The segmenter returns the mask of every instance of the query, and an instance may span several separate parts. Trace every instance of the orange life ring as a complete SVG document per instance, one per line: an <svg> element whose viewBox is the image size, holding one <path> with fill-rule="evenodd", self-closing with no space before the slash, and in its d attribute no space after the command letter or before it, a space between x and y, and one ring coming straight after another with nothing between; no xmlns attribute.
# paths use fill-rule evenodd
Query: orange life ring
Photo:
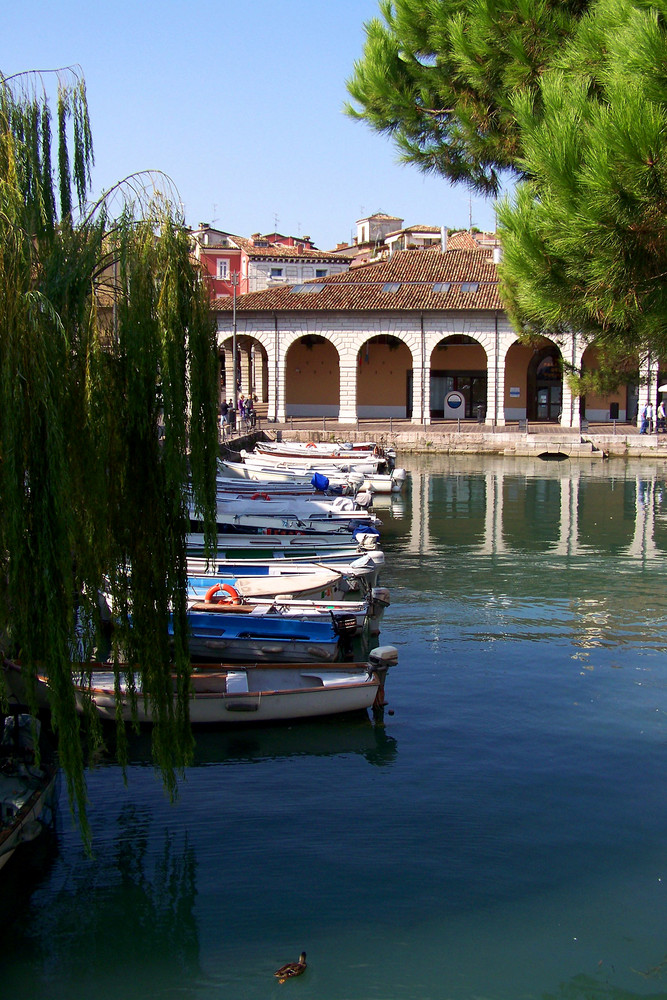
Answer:
<svg viewBox="0 0 667 1000"><path fill-rule="evenodd" d="M254 500L259 499L270 500L270 496L264 492L257 492L251 495L250 499Z"/></svg>
<svg viewBox="0 0 667 1000"><path fill-rule="evenodd" d="M307 447L310 448L315 448L316 446L314 442L308 442Z"/></svg>
<svg viewBox="0 0 667 1000"><path fill-rule="evenodd" d="M208 589L205 595L205 603L211 603L215 594L219 592L227 595L232 604L241 604L241 599L239 593L233 586L225 583L217 583ZM224 600L224 597L220 599Z"/></svg>

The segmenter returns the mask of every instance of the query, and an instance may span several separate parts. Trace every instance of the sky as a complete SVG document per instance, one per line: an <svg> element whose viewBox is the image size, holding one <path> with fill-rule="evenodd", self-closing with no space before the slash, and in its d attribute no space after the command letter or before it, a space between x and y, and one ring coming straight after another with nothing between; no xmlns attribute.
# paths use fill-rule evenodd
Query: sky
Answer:
<svg viewBox="0 0 667 1000"><path fill-rule="evenodd" d="M0 71L6 76L22 71L79 65L85 77L95 152L92 186L94 198L136 170L161 170L173 180L189 227L203 222L240 236L278 231L286 235L310 236L318 248L326 250L352 240L358 219L378 211L400 217L408 224L494 229L494 203L401 163L390 139L345 116L346 82L363 50L365 22L378 15L378 0L209 0L208 5L172 0L97 0L93 4L75 0L5 3L0 34Z"/></svg>

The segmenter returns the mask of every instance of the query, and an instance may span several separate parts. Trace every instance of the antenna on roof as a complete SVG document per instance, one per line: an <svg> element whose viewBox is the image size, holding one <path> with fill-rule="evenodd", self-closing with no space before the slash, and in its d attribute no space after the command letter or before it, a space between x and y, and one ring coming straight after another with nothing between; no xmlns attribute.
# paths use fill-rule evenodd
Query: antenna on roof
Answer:
<svg viewBox="0 0 667 1000"><path fill-rule="evenodd" d="M274 213L274 231L277 232L278 222L278 217L277 213Z"/></svg>
<svg viewBox="0 0 667 1000"><path fill-rule="evenodd" d="M469 232L472 233L472 196L470 191L469 194Z"/></svg>
<svg viewBox="0 0 667 1000"><path fill-rule="evenodd" d="M212 225L215 224L218 220L216 216L217 208L217 203L213 203L213 212Z"/></svg>

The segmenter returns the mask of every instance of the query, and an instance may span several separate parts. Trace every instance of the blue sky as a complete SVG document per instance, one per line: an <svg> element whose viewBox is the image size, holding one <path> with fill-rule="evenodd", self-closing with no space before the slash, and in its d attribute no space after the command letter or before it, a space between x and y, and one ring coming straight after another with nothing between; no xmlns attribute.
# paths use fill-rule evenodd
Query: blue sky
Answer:
<svg viewBox="0 0 667 1000"><path fill-rule="evenodd" d="M346 98L345 82L363 49L364 23L378 13L378 0L212 0L208 4L147 0L31 2L5 4L0 37L0 69L6 76L27 69L47 69L79 63L86 80L95 147L94 194L98 195L129 174L142 169L160 169L171 177L179 192L189 226L205 221L238 235L272 231L311 236L319 248L328 249L351 238L357 218L380 211L404 218L406 224L422 223L466 228L470 217L479 228L494 228L493 203L399 163L392 141L347 118L341 109Z"/></svg>

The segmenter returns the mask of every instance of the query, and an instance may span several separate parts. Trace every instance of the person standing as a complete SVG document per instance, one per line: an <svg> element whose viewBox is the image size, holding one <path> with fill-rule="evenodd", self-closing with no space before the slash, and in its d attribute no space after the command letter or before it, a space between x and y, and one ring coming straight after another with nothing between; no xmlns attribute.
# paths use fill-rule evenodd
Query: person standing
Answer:
<svg viewBox="0 0 667 1000"><path fill-rule="evenodd" d="M664 401L661 399L658 405L656 413L656 433L665 432L667 431L666 423L666 417L667 415L665 409Z"/></svg>
<svg viewBox="0 0 667 1000"><path fill-rule="evenodd" d="M648 424L648 433L652 435L654 428L654 410L653 405L649 400L646 407L647 411L646 415Z"/></svg>
<svg viewBox="0 0 667 1000"><path fill-rule="evenodd" d="M225 434L225 430L227 423L228 405L225 399L223 399L221 404L220 411L220 416L221 428L223 439Z"/></svg>

